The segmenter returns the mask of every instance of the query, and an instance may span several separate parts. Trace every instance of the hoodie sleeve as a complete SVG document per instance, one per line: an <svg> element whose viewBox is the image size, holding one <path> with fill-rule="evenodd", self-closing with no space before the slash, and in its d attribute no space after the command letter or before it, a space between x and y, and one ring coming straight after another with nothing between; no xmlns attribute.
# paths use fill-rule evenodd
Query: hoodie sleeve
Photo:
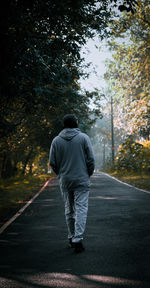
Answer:
<svg viewBox="0 0 150 288"><path fill-rule="evenodd" d="M50 149L49 158L49 162L51 167L54 172L58 175L58 171L56 157L56 147L55 142L53 139Z"/></svg>
<svg viewBox="0 0 150 288"><path fill-rule="evenodd" d="M86 159L86 163L88 171L89 176L91 176L93 174L95 166L95 162L94 155L92 147L91 142L88 136L86 134L85 143L85 147Z"/></svg>

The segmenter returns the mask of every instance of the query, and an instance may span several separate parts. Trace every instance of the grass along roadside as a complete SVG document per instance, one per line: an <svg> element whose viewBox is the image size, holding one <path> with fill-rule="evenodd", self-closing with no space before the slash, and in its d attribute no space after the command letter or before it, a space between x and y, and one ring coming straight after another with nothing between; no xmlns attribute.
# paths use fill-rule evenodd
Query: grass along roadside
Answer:
<svg viewBox="0 0 150 288"><path fill-rule="evenodd" d="M149 175L146 173L129 172L127 171L119 172L121 171L103 171L114 177L124 182L132 185L138 188L143 189L149 191L150 191L150 175Z"/></svg>
<svg viewBox="0 0 150 288"><path fill-rule="evenodd" d="M45 175L25 176L18 176L8 179L2 180L4 179L0 179L0 225L1 225L17 210L27 201L33 197L41 188L44 184L44 183L53 176L49 174L43 174Z"/></svg>

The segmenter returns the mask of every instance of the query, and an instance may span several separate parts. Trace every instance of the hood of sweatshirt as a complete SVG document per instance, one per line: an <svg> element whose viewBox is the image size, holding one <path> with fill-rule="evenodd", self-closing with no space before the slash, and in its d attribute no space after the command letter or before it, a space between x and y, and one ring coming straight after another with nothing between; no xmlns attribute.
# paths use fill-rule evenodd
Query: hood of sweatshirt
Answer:
<svg viewBox="0 0 150 288"><path fill-rule="evenodd" d="M59 136L67 141L69 141L73 139L74 137L80 133L81 133L80 129L78 128L66 128L62 130L59 134Z"/></svg>

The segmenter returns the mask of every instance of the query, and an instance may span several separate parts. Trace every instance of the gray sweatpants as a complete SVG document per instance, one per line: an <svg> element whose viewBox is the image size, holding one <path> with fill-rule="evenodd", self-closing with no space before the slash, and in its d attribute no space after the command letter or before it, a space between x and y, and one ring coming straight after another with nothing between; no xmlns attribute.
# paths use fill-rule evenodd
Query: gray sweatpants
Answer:
<svg viewBox="0 0 150 288"><path fill-rule="evenodd" d="M73 190L68 189L61 186L61 190L63 197L65 205L65 213L66 221L68 229L68 239L72 238L72 242L78 242L82 240L86 225L87 216L88 208L88 204L89 188L83 187L81 190L81 186L79 189L77 188Z"/></svg>

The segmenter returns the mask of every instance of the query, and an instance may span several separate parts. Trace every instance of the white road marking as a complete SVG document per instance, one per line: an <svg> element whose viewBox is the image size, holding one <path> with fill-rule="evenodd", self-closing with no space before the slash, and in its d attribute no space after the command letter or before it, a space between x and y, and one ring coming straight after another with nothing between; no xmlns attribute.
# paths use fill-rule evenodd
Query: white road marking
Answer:
<svg viewBox="0 0 150 288"><path fill-rule="evenodd" d="M120 183L121 183L130 187L134 188L139 191L149 194L150 194L150 191L149 191L142 189L136 187L132 185L122 181L106 173L102 172L99 173L102 174L103 174L119 182Z"/></svg>
<svg viewBox="0 0 150 288"><path fill-rule="evenodd" d="M28 201L17 213L2 225L2 227L0 227L0 234L13 222L16 218L20 216L27 207L36 199L45 188L48 184L53 178L53 177L51 178L47 181L46 182L43 186L33 197L33 198Z"/></svg>

